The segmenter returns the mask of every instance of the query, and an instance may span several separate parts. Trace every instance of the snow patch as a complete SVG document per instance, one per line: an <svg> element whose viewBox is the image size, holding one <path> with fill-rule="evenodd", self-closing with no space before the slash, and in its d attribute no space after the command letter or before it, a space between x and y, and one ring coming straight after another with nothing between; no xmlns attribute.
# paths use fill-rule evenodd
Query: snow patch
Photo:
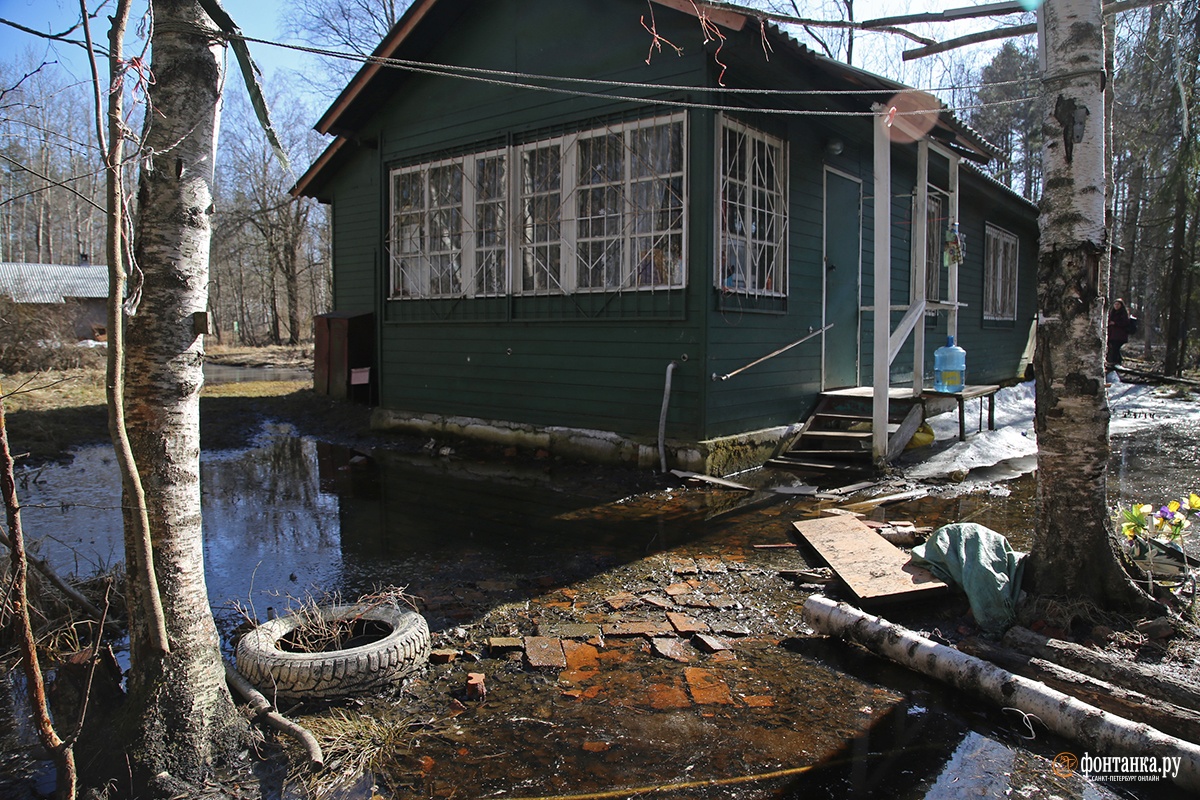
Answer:
<svg viewBox="0 0 1200 800"><path fill-rule="evenodd" d="M964 442L958 441L958 423L957 410L942 414L927 420L935 434L935 441L930 449L914 453L930 453L924 460L906 467L903 472L910 478L924 480L951 477L961 481L969 472L972 478L991 482L1015 477L1036 469L1037 442L1034 427L1034 382L1030 381L1002 389L995 396L995 431L986 430L986 400L983 400L983 431L972 435L981 420L979 401L967 401L964 411L968 439ZM1122 383L1117 379L1110 385L1108 392L1111 415L1110 435L1121 436L1187 420L1200 423L1200 405L1192 395L1174 390L1137 384Z"/></svg>

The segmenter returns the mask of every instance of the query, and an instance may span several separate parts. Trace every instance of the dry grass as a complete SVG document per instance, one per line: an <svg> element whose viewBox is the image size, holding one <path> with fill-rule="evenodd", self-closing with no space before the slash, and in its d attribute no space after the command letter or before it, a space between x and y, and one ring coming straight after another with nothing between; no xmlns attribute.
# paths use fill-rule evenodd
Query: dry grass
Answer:
<svg viewBox="0 0 1200 800"><path fill-rule="evenodd" d="M18 467L62 458L72 448L109 442L104 371L103 367L2 375L0 381L11 447L19 457ZM366 407L342 407L334 414L335 402L313 394L311 379L295 381L254 381L206 385L201 392L201 424L202 446L209 450L243 446L251 440L261 421L268 418L292 421L303 431L342 431L353 436L366 429ZM312 365L311 346L270 348L220 348L212 360L223 363L284 368Z"/></svg>
<svg viewBox="0 0 1200 800"><path fill-rule="evenodd" d="M314 350L312 344L296 345L274 345L262 347L228 346L218 344L206 346L205 360L209 363L234 366L290 368L309 368L313 367Z"/></svg>
<svg viewBox="0 0 1200 800"><path fill-rule="evenodd" d="M101 406L105 404L105 378L104 369L87 369L57 370L33 373L18 373L4 376L0 389L3 393L3 402L7 413Z"/></svg>
<svg viewBox="0 0 1200 800"><path fill-rule="evenodd" d="M331 707L324 713L298 719L320 742L325 758L325 768L317 773L310 772L306 766L298 766L289 774L288 782L293 788L303 788L303 795L314 800L337 797L359 796L378 797L371 784L375 775L388 775L391 779L413 769L406 762L419 731L424 727L414 718L396 711L395 715L364 712L353 708ZM306 760L298 756L291 759L292 764L304 765ZM285 740L285 749L292 746L291 740ZM370 794L359 793L371 788Z"/></svg>

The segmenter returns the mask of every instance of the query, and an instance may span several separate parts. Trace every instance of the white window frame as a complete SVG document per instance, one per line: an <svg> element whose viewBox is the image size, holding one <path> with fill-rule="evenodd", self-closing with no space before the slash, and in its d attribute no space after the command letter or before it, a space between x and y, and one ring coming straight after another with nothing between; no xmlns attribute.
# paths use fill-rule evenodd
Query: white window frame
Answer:
<svg viewBox="0 0 1200 800"><path fill-rule="evenodd" d="M926 217L926 267L925 272L926 290L925 297L928 302L943 302L941 275L945 264L944 257L946 245L946 233L949 228L948 212L949 206L949 193L932 185L928 187Z"/></svg>
<svg viewBox="0 0 1200 800"><path fill-rule="evenodd" d="M516 202L519 212L516 226L520 231L513 283L513 294L535 295L681 289L687 285L688 165L686 113L678 113L605 126L519 146L514 162L520 165ZM651 176L637 175L631 155L638 153L632 142L637 131L678 125L679 129L680 163L675 171ZM649 183L678 180L678 227L652 225L650 230L638 231L639 212L647 212L636 207L637 187ZM582 143L607 136L620 136L623 155L621 174L596 183L582 182L579 174ZM552 187L537 193L527 186L527 165L531 155L558 147L559 167L557 192ZM617 253L617 270L607 269L597 282L580 280L586 269L586 249L592 244ZM588 217L584 215L585 192L607 188L618 208ZM553 204L557 216L531 221L530 210L539 199L544 209ZM543 229L558 225L558 249L554 250ZM609 215L618 217L615 229L610 229L604 219ZM604 228L598 234L592 225ZM662 208L648 210L652 215Z"/></svg>
<svg viewBox="0 0 1200 800"><path fill-rule="evenodd" d="M1019 252L1019 240L1016 234L989 223L985 227L985 252L983 274L983 319L987 321L997 321L1012 322L1016 320L1017 314Z"/></svg>
<svg viewBox="0 0 1200 800"><path fill-rule="evenodd" d="M581 132L466 155L398 167L389 171L389 299L395 300L683 289L687 281L687 115L678 113L613 124ZM608 176L606 204L590 222L581 217L589 184L579 179L580 144L606 136L620 136L622 151L620 175ZM637 132L674 126L678 129L677 169L661 174L636 169ZM445 168L457 168L461 182L455 204L443 207L433 205L430 176ZM619 256L592 286L584 279L587 243L600 243L595 252L617 252ZM530 185L529 160L550 152L559 171L557 182L535 188ZM504 188L490 197L480 197L479 169L498 160ZM419 181L420 203L401 209L398 187L403 179ZM442 271L451 278L435 283L438 261L451 264ZM605 221L609 214L617 216L615 229ZM638 208L638 198L650 198L648 207ZM447 233L446 215L453 218L455 227ZM541 220L531 218L536 206Z"/></svg>
<svg viewBox="0 0 1200 800"><path fill-rule="evenodd" d="M388 243L390 269L388 295L390 299L427 299L500 295L507 292L507 254L510 220L507 180L508 158L505 149L484 152L392 169L389 174L389 190L391 195ZM479 163L496 158L502 159L505 171L505 188L499 203L503 220L501 243L481 244L477 229L481 201L496 204L495 198L478 201L475 176ZM435 205L431 186L431 174L447 168L458 169L457 203ZM480 257L494 251L502 251L504 267L498 291L480 287L477 269ZM420 183L422 196L420 206L405 210L398 209L397 181L415 175ZM418 225L401 226L400 216L419 217ZM439 274L448 277L449 285L436 286L433 279ZM450 225L438 225L440 215L448 214L454 218ZM449 261L450 266L435 270L437 260ZM435 246L439 239L443 246Z"/></svg>
<svg viewBox="0 0 1200 800"><path fill-rule="evenodd" d="M786 141L721 115L718 120L716 173L717 187L717 224L716 238L717 256L714 266L714 285L724 292L759 296L786 297L788 292L788 145ZM725 174L727 130L741 137L739 147L745 146L745 179ZM774 169L774 186L765 186L767 178L753 154L755 143L778 152ZM757 220L765 219L771 223L773 234L769 239L759 234ZM736 234L731 228L739 227L738 219L742 221L741 230L746 230L745 220L750 220L749 233ZM773 199L775 208L761 207L763 199ZM741 196L730 202L734 187L739 189ZM733 262L744 258L745 263L739 266ZM772 262L768 265L762 263L767 257ZM729 221L735 212L737 217Z"/></svg>

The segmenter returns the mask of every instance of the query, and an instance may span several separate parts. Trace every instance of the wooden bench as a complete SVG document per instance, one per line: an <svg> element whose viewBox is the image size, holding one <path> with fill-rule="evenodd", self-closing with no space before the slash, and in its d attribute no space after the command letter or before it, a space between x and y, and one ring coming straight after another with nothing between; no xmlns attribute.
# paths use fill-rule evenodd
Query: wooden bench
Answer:
<svg viewBox="0 0 1200 800"><path fill-rule="evenodd" d="M922 391L922 397L940 398L953 398L957 403L959 426L959 441L965 441L966 435L964 412L965 401L978 398L980 402L980 418L978 431L982 431L982 410L984 397L988 402L988 430L995 430L994 397L1000 387L996 385L966 385L961 392L940 392L929 389Z"/></svg>

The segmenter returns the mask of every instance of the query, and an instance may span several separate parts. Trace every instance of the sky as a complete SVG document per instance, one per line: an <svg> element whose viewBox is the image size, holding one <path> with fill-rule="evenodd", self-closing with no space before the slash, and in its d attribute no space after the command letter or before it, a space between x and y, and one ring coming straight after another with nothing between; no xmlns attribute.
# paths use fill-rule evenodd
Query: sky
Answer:
<svg viewBox="0 0 1200 800"><path fill-rule="evenodd" d="M0 0L0 17L39 31L61 32L79 17L79 0ZM57 60L73 74L80 78L87 77L86 65L79 47L50 42L0 24L0 53L5 62L18 61L28 49L39 60ZM222 0L222 5L246 35L256 39L279 40L279 20L291 5L287 0ZM298 69L305 64L305 56L294 51L258 44L251 44L251 54L269 80L279 69ZM92 39L106 40L108 23L106 14L92 24ZM96 0L89 0L89 8L96 7ZM144 8L144 2L136 4Z"/></svg>

